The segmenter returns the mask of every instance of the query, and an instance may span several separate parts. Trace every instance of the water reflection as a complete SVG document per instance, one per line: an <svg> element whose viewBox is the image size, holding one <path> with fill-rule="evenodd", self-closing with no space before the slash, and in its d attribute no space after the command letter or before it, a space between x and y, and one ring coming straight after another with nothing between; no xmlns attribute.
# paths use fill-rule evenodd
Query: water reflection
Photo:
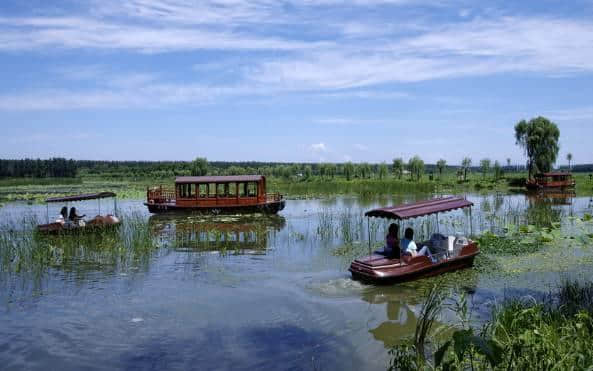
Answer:
<svg viewBox="0 0 593 371"><path fill-rule="evenodd" d="M412 309L421 302L420 295L415 291L404 286L400 286L398 290L380 289L374 288L364 293L361 298L370 304L377 305L385 304L386 309L387 321L382 322L377 326L369 330L374 339L382 342L385 348L389 348L397 344L414 333L417 319L416 313Z"/></svg>
<svg viewBox="0 0 593 371"><path fill-rule="evenodd" d="M168 243L177 251L227 251L261 253L265 253L270 237L284 228L286 224L285 217L278 215L265 216L261 215L245 215L215 216L162 214L164 215L154 215L149 218L149 224L154 235Z"/></svg>

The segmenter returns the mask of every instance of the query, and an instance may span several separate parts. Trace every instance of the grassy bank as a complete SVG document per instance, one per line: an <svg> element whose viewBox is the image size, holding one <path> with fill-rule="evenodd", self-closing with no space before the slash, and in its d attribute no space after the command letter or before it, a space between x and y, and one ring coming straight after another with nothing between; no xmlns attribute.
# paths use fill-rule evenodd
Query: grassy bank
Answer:
<svg viewBox="0 0 593 371"><path fill-rule="evenodd" d="M468 175L467 181L460 180L455 174L446 173L441 177L435 176L431 179L426 176L418 180L413 180L408 177L398 178L391 176L383 178L355 178L348 180L343 176L328 177L312 176L306 180L301 177L268 177L268 192L281 192L288 198L311 198L335 195L353 194L365 196L412 193L439 194L450 194L470 192L488 193L493 192L523 191L526 174L520 173L512 173L503 178L496 180L492 177L474 173ZM136 176L103 177L96 175L84 175L78 178L16 178L0 179L0 202L20 200L35 202L42 202L45 198L77 193L111 191L117 193L120 198L133 199L143 199L147 187L158 185L173 187L174 178L169 176L152 178ZM593 183L587 174L575 174L576 185L576 194L583 196L593 195Z"/></svg>

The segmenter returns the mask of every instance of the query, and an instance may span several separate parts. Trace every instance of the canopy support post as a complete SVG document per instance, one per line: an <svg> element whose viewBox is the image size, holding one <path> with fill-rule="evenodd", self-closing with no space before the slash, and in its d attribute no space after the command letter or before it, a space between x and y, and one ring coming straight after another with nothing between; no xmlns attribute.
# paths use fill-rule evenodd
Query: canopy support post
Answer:
<svg viewBox="0 0 593 371"><path fill-rule="evenodd" d="M102 199L98 198L98 214L101 215L101 200Z"/></svg>
<svg viewBox="0 0 593 371"><path fill-rule="evenodd" d="M118 198L114 197L114 215L117 216L118 216L117 205L117 199Z"/></svg>
<svg viewBox="0 0 593 371"><path fill-rule="evenodd" d="M470 226L470 239L473 235L473 223L472 212L472 208L470 205L469 210Z"/></svg>
<svg viewBox="0 0 593 371"><path fill-rule="evenodd" d="M439 222L438 213L436 213L436 219L437 229L437 233L440 233Z"/></svg>
<svg viewBox="0 0 593 371"><path fill-rule="evenodd" d="M371 241L370 224L370 217L367 217L367 224L368 242L369 256L371 256L372 255L371 250Z"/></svg>

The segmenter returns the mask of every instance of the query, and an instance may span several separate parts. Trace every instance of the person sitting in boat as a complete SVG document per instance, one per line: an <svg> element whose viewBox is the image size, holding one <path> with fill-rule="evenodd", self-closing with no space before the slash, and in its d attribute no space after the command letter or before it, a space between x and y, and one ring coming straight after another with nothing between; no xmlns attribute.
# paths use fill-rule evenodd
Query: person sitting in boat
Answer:
<svg viewBox="0 0 593 371"><path fill-rule="evenodd" d="M417 246L413 240L414 232L412 228L407 228L404 233L404 237L401 241L401 247L403 254L409 255L413 257L422 255L426 256L434 262L434 260L430 251L427 246L423 246L418 252Z"/></svg>
<svg viewBox="0 0 593 371"><path fill-rule="evenodd" d="M385 245L381 254L392 259L400 259L399 234L399 227L396 223L391 223L388 229L388 233L386 236L386 240Z"/></svg>
<svg viewBox="0 0 593 371"><path fill-rule="evenodd" d="M56 220L56 223L64 224L65 223L67 218L68 218L68 210L66 206L62 207L62 208L58 217Z"/></svg>
<svg viewBox="0 0 593 371"><path fill-rule="evenodd" d="M70 210L69 218L68 218L71 223L75 226L84 226L84 223L85 225L83 218L87 215L78 215L75 207L72 207Z"/></svg>

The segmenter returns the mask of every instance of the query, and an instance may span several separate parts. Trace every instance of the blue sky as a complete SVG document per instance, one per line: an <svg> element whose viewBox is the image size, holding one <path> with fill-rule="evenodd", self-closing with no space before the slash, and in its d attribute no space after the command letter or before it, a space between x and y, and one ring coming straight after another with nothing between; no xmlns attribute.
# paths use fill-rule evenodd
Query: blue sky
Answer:
<svg viewBox="0 0 593 371"><path fill-rule="evenodd" d="M559 164L564 164L566 152L572 152L576 163L593 163L593 0L562 1L376 0L90 0L86 1L2 0L0 5L0 124L3 130L0 158L49 157L113 160L190 160L199 155L215 160L391 162L394 157L408 158L417 154L430 164L441 158L455 165L468 155L477 163L481 158L524 163L521 150L514 144L513 129L515 122L542 114L560 125L561 149Z"/></svg>

